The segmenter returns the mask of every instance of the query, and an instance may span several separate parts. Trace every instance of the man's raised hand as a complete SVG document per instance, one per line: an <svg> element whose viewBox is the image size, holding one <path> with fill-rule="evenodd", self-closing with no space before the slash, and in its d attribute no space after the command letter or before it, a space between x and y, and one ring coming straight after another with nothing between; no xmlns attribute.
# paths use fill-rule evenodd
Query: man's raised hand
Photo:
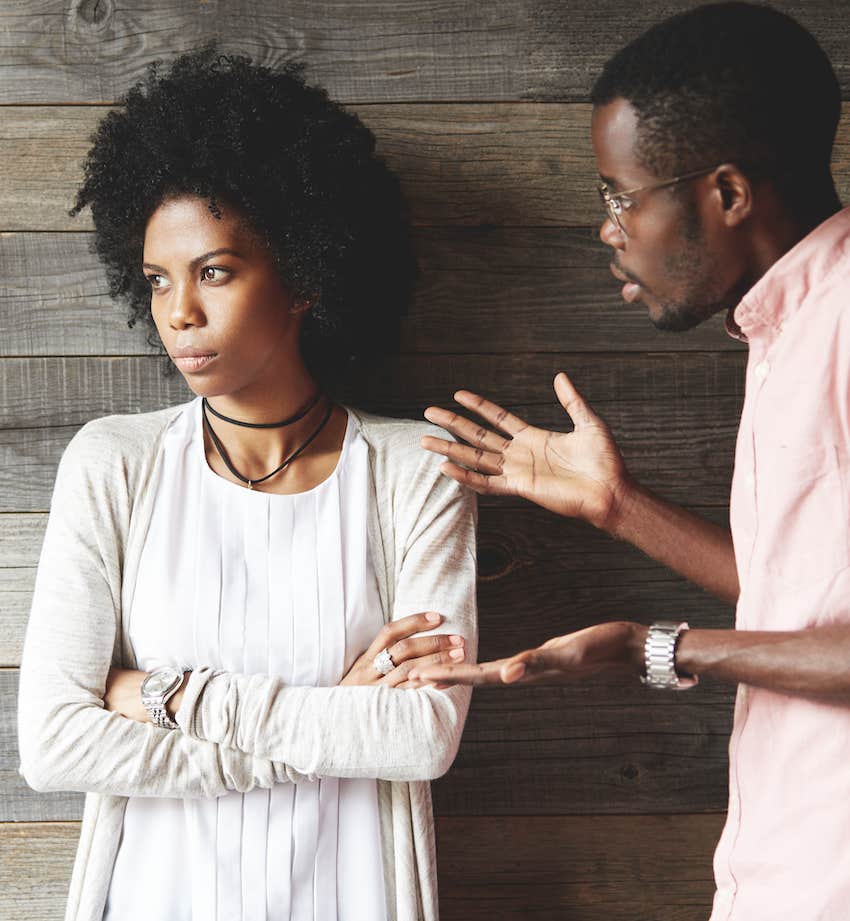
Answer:
<svg viewBox="0 0 850 921"><path fill-rule="evenodd" d="M563 516L580 518L602 529L611 530L627 484L627 473L620 453L607 426L592 410L563 371L555 377L554 388L559 401L575 426L571 433L558 433L535 427L481 396L467 391L458 391L454 397L460 405L478 415L493 427L493 431L451 411L431 406L424 412L427 419L465 441L465 445L430 436L422 438L423 448L448 458L441 469L444 474L482 494L517 495Z"/></svg>

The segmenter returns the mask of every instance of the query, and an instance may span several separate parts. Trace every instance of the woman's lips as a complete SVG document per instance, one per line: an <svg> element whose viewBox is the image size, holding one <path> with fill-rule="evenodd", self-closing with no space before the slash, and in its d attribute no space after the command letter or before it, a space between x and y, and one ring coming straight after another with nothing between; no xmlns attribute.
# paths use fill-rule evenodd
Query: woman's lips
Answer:
<svg viewBox="0 0 850 921"><path fill-rule="evenodd" d="M207 350L201 350L189 348L181 348L174 351L171 357L175 364L181 372L191 373L195 373L204 369L217 357L217 353Z"/></svg>

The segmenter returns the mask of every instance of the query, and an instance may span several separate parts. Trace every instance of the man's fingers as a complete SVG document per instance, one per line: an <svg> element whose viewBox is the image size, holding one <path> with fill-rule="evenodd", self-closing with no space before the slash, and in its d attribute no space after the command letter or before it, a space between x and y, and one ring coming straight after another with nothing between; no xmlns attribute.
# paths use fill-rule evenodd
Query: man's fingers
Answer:
<svg viewBox="0 0 850 921"><path fill-rule="evenodd" d="M482 474L457 465L451 462L446 462L440 466L441 473L482 495L506 495L513 494L515 490L509 487L507 480L504 476L499 476Z"/></svg>
<svg viewBox="0 0 850 921"><path fill-rule="evenodd" d="M576 427L589 424L599 419L564 372L559 372L554 379L554 389L559 401L572 420Z"/></svg>
<svg viewBox="0 0 850 921"><path fill-rule="evenodd" d="M437 665L413 668L408 677L412 680L424 681L430 684L459 685L469 685L473 686L502 683L500 671L505 659L492 662L476 664L444 665Z"/></svg>
<svg viewBox="0 0 850 921"><path fill-rule="evenodd" d="M511 439L498 434L477 423L449 410L434 406L426 408L424 415L427 420L450 432L476 448L500 454L510 443Z"/></svg>
<svg viewBox="0 0 850 921"><path fill-rule="evenodd" d="M499 430L505 432L513 438L528 427L528 423L496 404L477 394L463 390L454 393L455 400L461 405L473 411Z"/></svg>
<svg viewBox="0 0 850 921"><path fill-rule="evenodd" d="M479 448L467 446L430 436L424 436L421 440L421 446L425 449L448 458L456 464L462 465L482 473L497 475L501 473L501 454L491 453Z"/></svg>

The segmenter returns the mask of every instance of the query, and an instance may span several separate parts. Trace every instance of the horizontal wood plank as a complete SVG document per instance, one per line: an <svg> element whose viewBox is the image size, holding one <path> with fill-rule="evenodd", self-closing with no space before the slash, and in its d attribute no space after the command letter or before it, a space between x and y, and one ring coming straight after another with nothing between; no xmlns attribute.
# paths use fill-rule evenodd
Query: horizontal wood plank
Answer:
<svg viewBox="0 0 850 921"><path fill-rule="evenodd" d="M318 5L307 0L273 3L262 0L151 0L147 3L81 0L70 5L59 0L31 0L23 7L11 3L0 10L0 50L4 64L1 103L113 101L143 75L146 65L218 38L227 51L251 54L258 62L270 65L291 61L306 63L310 79L327 87L334 97L349 101L556 98L585 98L607 58L632 38L662 18L692 5L688 0L651 0L627 7L612 0L565 4L556 0L500 0L494 3L460 5L439 0L352 0ZM845 96L849 95L846 5L830 0L776 0L772 5L790 12L813 31L833 61Z"/></svg>
<svg viewBox="0 0 850 921"><path fill-rule="evenodd" d="M437 817L436 825L441 917L444 921L528 921L549 921L555 917L583 921L665 921L691 921L708 916L713 892L711 857L724 820L721 814L672 816L516 817ZM50 921L61 921L80 827L75 822L0 824L0 917Z"/></svg>
<svg viewBox="0 0 850 921"><path fill-rule="evenodd" d="M625 617L650 620L666 617L688 617L696 627L725 627L731 624L731 609L681 580L633 548L609 538L580 523L563 520L532 506L504 507L483 506L480 512L478 545L481 658L495 658L601 620ZM46 516L42 514L0 514L0 666L19 666L26 622L29 614L37 562ZM709 508L697 512L720 524L726 525L726 510Z"/></svg>
<svg viewBox="0 0 850 921"><path fill-rule="evenodd" d="M484 225L517 226L598 226L602 213L594 184L597 175L589 136L590 108L587 104L543 103L473 103L469 104L375 105L354 107L378 138L378 149L398 175L410 200L415 224L427 226ZM49 231L84 230L90 227L89 215L73 218L68 216L93 128L109 109L98 106L60 107L43 106L21 107L0 107L0 160L5 166L0 178L0 231ZM835 148L834 168L840 193L850 194L850 118L846 104Z"/></svg>
<svg viewBox="0 0 850 921"><path fill-rule="evenodd" d="M648 321L645 308L625 306L609 269L610 254L592 229L419 228L416 239L423 276L403 326L402 349L403 354L492 353L743 351L740 344L725 334L721 316L681 336L659 331ZM99 355L152 354L141 326L128 331L125 310L109 300L104 276L91 249L89 234L13 233L0 236L0 264L5 276L0 298L0 356Z"/></svg>
<svg viewBox="0 0 850 921"><path fill-rule="evenodd" d="M631 680L585 682L574 687L482 689L475 693L458 757L449 774L434 785L435 803L442 814L630 814L713 811L724 808L727 794L727 744L731 721L732 691L708 682L686 695L659 695ZM73 793L38 794L28 788L17 772L16 711L17 669L5 669L0 671L0 820L67 820L79 816L80 797ZM535 610L515 607L509 613L512 620L536 615ZM489 630L486 618L481 631Z"/></svg>

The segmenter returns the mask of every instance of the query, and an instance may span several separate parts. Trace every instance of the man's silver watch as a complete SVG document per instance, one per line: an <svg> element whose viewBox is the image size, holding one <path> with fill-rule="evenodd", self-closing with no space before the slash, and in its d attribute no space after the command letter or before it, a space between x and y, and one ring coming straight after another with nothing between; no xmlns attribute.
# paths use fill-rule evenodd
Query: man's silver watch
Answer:
<svg viewBox="0 0 850 921"><path fill-rule="evenodd" d="M681 633L689 628L687 623L665 622L657 622L649 627L645 645L645 675L641 677L641 681L651 688L683 690L695 686L698 682L698 676L681 677L677 674L675 666L675 657L678 640Z"/></svg>
<svg viewBox="0 0 850 921"><path fill-rule="evenodd" d="M180 687L183 681L184 675L183 671L170 666L163 666L150 671L143 680L141 684L141 696L142 702L149 714L154 725L166 729L177 729L179 725L169 717L166 707L167 703Z"/></svg>

